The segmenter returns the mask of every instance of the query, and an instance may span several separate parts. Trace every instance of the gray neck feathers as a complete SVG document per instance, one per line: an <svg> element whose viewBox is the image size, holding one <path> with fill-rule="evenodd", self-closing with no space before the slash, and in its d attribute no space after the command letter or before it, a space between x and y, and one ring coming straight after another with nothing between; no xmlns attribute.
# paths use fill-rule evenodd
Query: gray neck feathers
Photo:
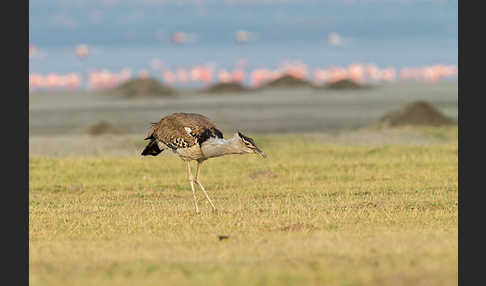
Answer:
<svg viewBox="0 0 486 286"><path fill-rule="evenodd" d="M230 139L215 138L211 138L207 140L201 145L201 149L204 156L208 158L222 156L232 154L243 154L244 152L241 147L241 143L239 142L237 137L234 137Z"/></svg>

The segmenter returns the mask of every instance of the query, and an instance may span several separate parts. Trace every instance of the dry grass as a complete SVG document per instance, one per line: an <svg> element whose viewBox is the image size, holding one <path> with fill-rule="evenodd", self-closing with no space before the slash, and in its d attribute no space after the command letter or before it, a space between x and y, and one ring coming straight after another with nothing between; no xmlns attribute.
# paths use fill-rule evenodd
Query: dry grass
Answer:
<svg viewBox="0 0 486 286"><path fill-rule="evenodd" d="M458 250L457 167L457 137L439 144L421 146L415 145L348 146L327 144L311 136L300 137L288 135L287 140L277 137L254 136L269 157L266 161L254 156L231 156L209 160L202 169L202 181L219 210L217 214L212 213L201 192L198 193L201 215L194 214L192 197L183 162L172 156L154 157L116 156L102 157L30 157L29 231L30 241L30 285L338 285L457 285ZM249 175L257 172L275 174L252 179ZM433 135L445 133L442 128Z"/></svg>

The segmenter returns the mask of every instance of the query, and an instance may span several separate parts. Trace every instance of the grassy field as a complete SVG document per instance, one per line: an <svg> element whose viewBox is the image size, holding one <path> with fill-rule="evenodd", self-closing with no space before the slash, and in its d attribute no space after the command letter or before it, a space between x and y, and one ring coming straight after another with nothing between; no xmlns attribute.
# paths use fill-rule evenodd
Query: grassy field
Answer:
<svg viewBox="0 0 486 286"><path fill-rule="evenodd" d="M457 127L424 129L422 135L441 139L431 144L388 144L366 145L332 144L316 135L291 135L255 136L255 140L269 156L265 160L255 156L230 156L208 160L203 166L201 180L219 211L213 214L202 193L198 191L200 214L195 214L192 196L184 163L175 156L144 157L132 155L120 156L80 156L56 157L30 156L30 173L29 215L30 285L453 285L457 285L458 270L458 166ZM229 239L219 240L217 235L228 235Z"/></svg>

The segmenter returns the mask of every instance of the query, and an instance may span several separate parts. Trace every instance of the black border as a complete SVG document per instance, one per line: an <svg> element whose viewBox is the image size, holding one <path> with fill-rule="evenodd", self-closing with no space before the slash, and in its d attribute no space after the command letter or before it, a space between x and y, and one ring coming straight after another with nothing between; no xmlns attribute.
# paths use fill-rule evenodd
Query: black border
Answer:
<svg viewBox="0 0 486 286"><path fill-rule="evenodd" d="M484 73L481 69L481 64L484 60L483 27L477 24L484 21L483 10L480 1L462 1L456 0L458 4L458 107L458 183L459 187L458 196L458 243L459 247L458 260L459 285L472 285L481 284L483 267L480 254L481 247L484 242L484 235L480 235L483 224L481 211L485 208L482 200L473 198L484 192L484 182L473 180L485 175L481 163L482 155L484 146L482 136L484 123L481 119L484 114L482 110L486 105L479 102L473 103L484 97L485 91L484 86L476 84L485 82ZM477 121L476 127L471 117ZM470 164L476 162L480 164Z"/></svg>
<svg viewBox="0 0 486 286"><path fill-rule="evenodd" d="M28 172L29 160L28 119L29 90L28 85L29 61L28 53L29 37L29 1L13 1L6 4L3 10L4 14L1 21L3 39L2 44L3 80L4 88L2 89L3 103L1 115L2 129L2 152L3 178L2 190L3 196L2 200L3 204L1 216L3 221L2 232L2 243L5 266L1 280L8 284L23 285L29 285L29 238L28 233L29 221L28 217L29 209L28 193L29 189L29 176Z"/></svg>

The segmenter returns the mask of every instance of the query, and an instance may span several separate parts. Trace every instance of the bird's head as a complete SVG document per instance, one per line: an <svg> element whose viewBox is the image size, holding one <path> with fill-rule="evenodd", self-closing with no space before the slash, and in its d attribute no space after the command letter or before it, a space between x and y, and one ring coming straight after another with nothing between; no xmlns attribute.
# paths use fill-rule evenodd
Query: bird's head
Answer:
<svg viewBox="0 0 486 286"><path fill-rule="evenodd" d="M242 150L246 153L255 153L259 155L264 158L266 158L266 154L261 150L257 147L253 139L244 135L240 132L239 131L233 136L235 136L240 144Z"/></svg>

